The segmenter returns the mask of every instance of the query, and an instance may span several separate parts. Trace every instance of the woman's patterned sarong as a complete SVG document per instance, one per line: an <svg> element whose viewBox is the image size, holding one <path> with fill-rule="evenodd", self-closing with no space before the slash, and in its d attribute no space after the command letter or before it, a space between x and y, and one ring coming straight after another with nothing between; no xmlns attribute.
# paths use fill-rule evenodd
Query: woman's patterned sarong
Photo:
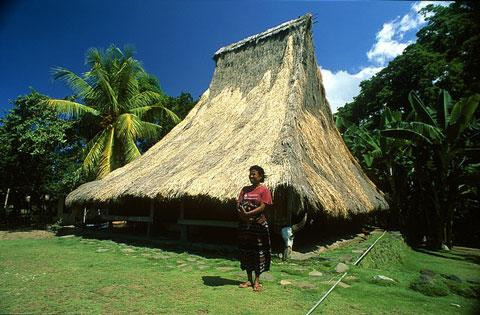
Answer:
<svg viewBox="0 0 480 315"><path fill-rule="evenodd" d="M262 223L258 223L254 221L244 222L242 221L239 226L239 234L238 238L241 269L250 272L254 272L259 275L263 272L270 270L271 255L270 246L269 228L266 220Z"/></svg>

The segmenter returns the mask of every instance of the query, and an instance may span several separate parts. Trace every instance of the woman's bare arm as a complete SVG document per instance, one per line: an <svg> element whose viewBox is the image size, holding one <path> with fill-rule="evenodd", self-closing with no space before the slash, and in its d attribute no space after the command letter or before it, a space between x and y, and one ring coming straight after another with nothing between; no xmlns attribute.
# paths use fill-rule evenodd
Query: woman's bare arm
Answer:
<svg viewBox="0 0 480 315"><path fill-rule="evenodd" d="M256 215L264 211L266 207L265 202L264 204L261 200L260 202L260 206L259 206L251 211L244 213L249 217L251 217Z"/></svg>

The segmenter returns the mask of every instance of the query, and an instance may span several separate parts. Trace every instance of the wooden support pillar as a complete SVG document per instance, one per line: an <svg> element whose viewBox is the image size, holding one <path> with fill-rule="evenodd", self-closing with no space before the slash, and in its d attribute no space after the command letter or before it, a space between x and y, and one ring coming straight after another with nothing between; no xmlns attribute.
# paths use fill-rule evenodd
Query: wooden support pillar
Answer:
<svg viewBox="0 0 480 315"><path fill-rule="evenodd" d="M292 226L292 216L297 210L295 207L294 197L293 188L290 187L288 190L287 195L287 210L288 226Z"/></svg>
<svg viewBox="0 0 480 315"><path fill-rule="evenodd" d="M180 240L181 242L185 242L189 239L187 239L188 227L185 225L180 225ZM185 216L184 202L182 201L181 200L180 209L180 220L184 220Z"/></svg>
<svg viewBox="0 0 480 315"><path fill-rule="evenodd" d="M149 217L150 219L148 223L147 234L149 238L151 236L151 232L154 216L154 199L152 199L150 203L150 213Z"/></svg>
<svg viewBox="0 0 480 315"><path fill-rule="evenodd" d="M65 200L65 196L61 195L58 200L57 203L57 218L62 220L66 220L64 218L64 210Z"/></svg>
<svg viewBox="0 0 480 315"><path fill-rule="evenodd" d="M4 209L7 209L9 195L10 193L10 188L7 188L7 191L4 204Z"/></svg>
<svg viewBox="0 0 480 315"><path fill-rule="evenodd" d="M282 237L284 241L284 245L283 260L290 259L293 245L294 236L292 232L292 214L298 209L295 209L295 202L294 197L293 188L290 187L285 190L286 204L286 213L288 225L282 228L281 233Z"/></svg>
<svg viewBox="0 0 480 315"><path fill-rule="evenodd" d="M86 222L87 212L87 208L85 207L83 211L83 218L82 223L85 224Z"/></svg>
<svg viewBox="0 0 480 315"><path fill-rule="evenodd" d="M110 220L108 220L108 231L111 232L113 231L113 222ZM107 205L107 208L105 210L105 217L108 217L109 215L109 208Z"/></svg>
<svg viewBox="0 0 480 315"><path fill-rule="evenodd" d="M74 206L73 208L72 206L72 211L68 220L69 223L67 224L76 224L80 222L81 220L82 212L82 208L81 208L78 206Z"/></svg>

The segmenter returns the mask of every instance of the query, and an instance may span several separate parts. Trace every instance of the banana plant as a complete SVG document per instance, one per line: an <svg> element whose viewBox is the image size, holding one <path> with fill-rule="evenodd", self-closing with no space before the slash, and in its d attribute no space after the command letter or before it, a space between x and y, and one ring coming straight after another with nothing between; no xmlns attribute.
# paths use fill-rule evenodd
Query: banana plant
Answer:
<svg viewBox="0 0 480 315"><path fill-rule="evenodd" d="M472 121L480 100L480 94L475 94L452 105L452 99L447 90L441 90L438 99L435 109L425 106L421 100L415 92L411 91L408 98L414 114L413 120L408 122L401 127L382 130L382 133L386 136L394 138L402 138L411 141L421 140L430 145L446 143L452 144L456 144L458 139Z"/></svg>
<svg viewBox="0 0 480 315"><path fill-rule="evenodd" d="M364 167L365 171L369 174L387 195L391 210L395 214L394 218L398 220L401 227L405 226L403 211L406 207L404 204L407 200L401 196L406 195L409 183L403 179L410 168L410 154L411 149L405 145L405 140L386 137L382 135L379 129L369 130L371 126L357 126L351 123L339 116L337 116L336 124L339 129L344 131L343 137L348 147ZM396 127L402 122L402 114L396 111L392 111L386 106L380 116L379 127L380 129Z"/></svg>
<svg viewBox="0 0 480 315"><path fill-rule="evenodd" d="M420 190L426 197L430 196L434 211L431 214L434 233L434 246L439 248L444 244L452 245L452 221L455 204L459 199L462 181L466 180L464 170L466 165L476 161L468 157L479 153L479 148L469 146L476 135L470 136L464 136L465 131L474 121L475 114L480 101L480 94L475 94L454 104L450 95L447 91L441 89L436 106L428 107L424 104L415 92L409 92L409 102L412 109L408 121L404 122L395 128L388 128L381 131L382 135L396 139L404 139L410 143L415 154L415 175L420 185Z"/></svg>

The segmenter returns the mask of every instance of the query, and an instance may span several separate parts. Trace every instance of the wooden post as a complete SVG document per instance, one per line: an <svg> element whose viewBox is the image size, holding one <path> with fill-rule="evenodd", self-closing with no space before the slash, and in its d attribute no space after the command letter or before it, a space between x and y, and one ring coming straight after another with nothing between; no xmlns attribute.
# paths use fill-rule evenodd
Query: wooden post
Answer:
<svg viewBox="0 0 480 315"><path fill-rule="evenodd" d="M149 238L151 235L151 228L153 223L154 213L154 199L152 199L150 203L150 216L149 214L150 221L148 223L147 234Z"/></svg>
<svg viewBox="0 0 480 315"><path fill-rule="evenodd" d="M288 226L282 227L281 234L285 244L284 249L283 256L283 260L290 259L293 245L294 236L292 232L292 216L295 210L294 207L294 199L293 188L290 187L285 190L286 196L286 213L288 222Z"/></svg>
<svg viewBox="0 0 480 315"><path fill-rule="evenodd" d="M64 220L64 214L63 216L64 210L65 200L65 196L61 195L58 200L57 203L57 215L58 219L60 219Z"/></svg>
<svg viewBox="0 0 480 315"><path fill-rule="evenodd" d="M182 242L186 242L188 237L187 238L188 229L187 231L188 227L187 226L182 224L181 226L180 224L180 241ZM180 220L183 220L185 216L184 203L185 202L181 201L180 208Z"/></svg>
<svg viewBox="0 0 480 315"><path fill-rule="evenodd" d="M288 225L291 226L292 226L292 216L296 209L294 207L295 205L294 201L294 197L293 188L290 187L288 190L287 197L287 211Z"/></svg>
<svg viewBox="0 0 480 315"><path fill-rule="evenodd" d="M113 225L112 221L108 220L108 231L111 232L113 231ZM105 210L105 217L108 217L109 215L109 208L107 205L107 208Z"/></svg>
<svg viewBox="0 0 480 315"><path fill-rule="evenodd" d="M87 209L85 206L83 213L83 223L84 225L86 221Z"/></svg>
<svg viewBox="0 0 480 315"><path fill-rule="evenodd" d="M7 191L4 204L4 209L6 209L8 204L8 200L10 191L10 188L7 188Z"/></svg>

